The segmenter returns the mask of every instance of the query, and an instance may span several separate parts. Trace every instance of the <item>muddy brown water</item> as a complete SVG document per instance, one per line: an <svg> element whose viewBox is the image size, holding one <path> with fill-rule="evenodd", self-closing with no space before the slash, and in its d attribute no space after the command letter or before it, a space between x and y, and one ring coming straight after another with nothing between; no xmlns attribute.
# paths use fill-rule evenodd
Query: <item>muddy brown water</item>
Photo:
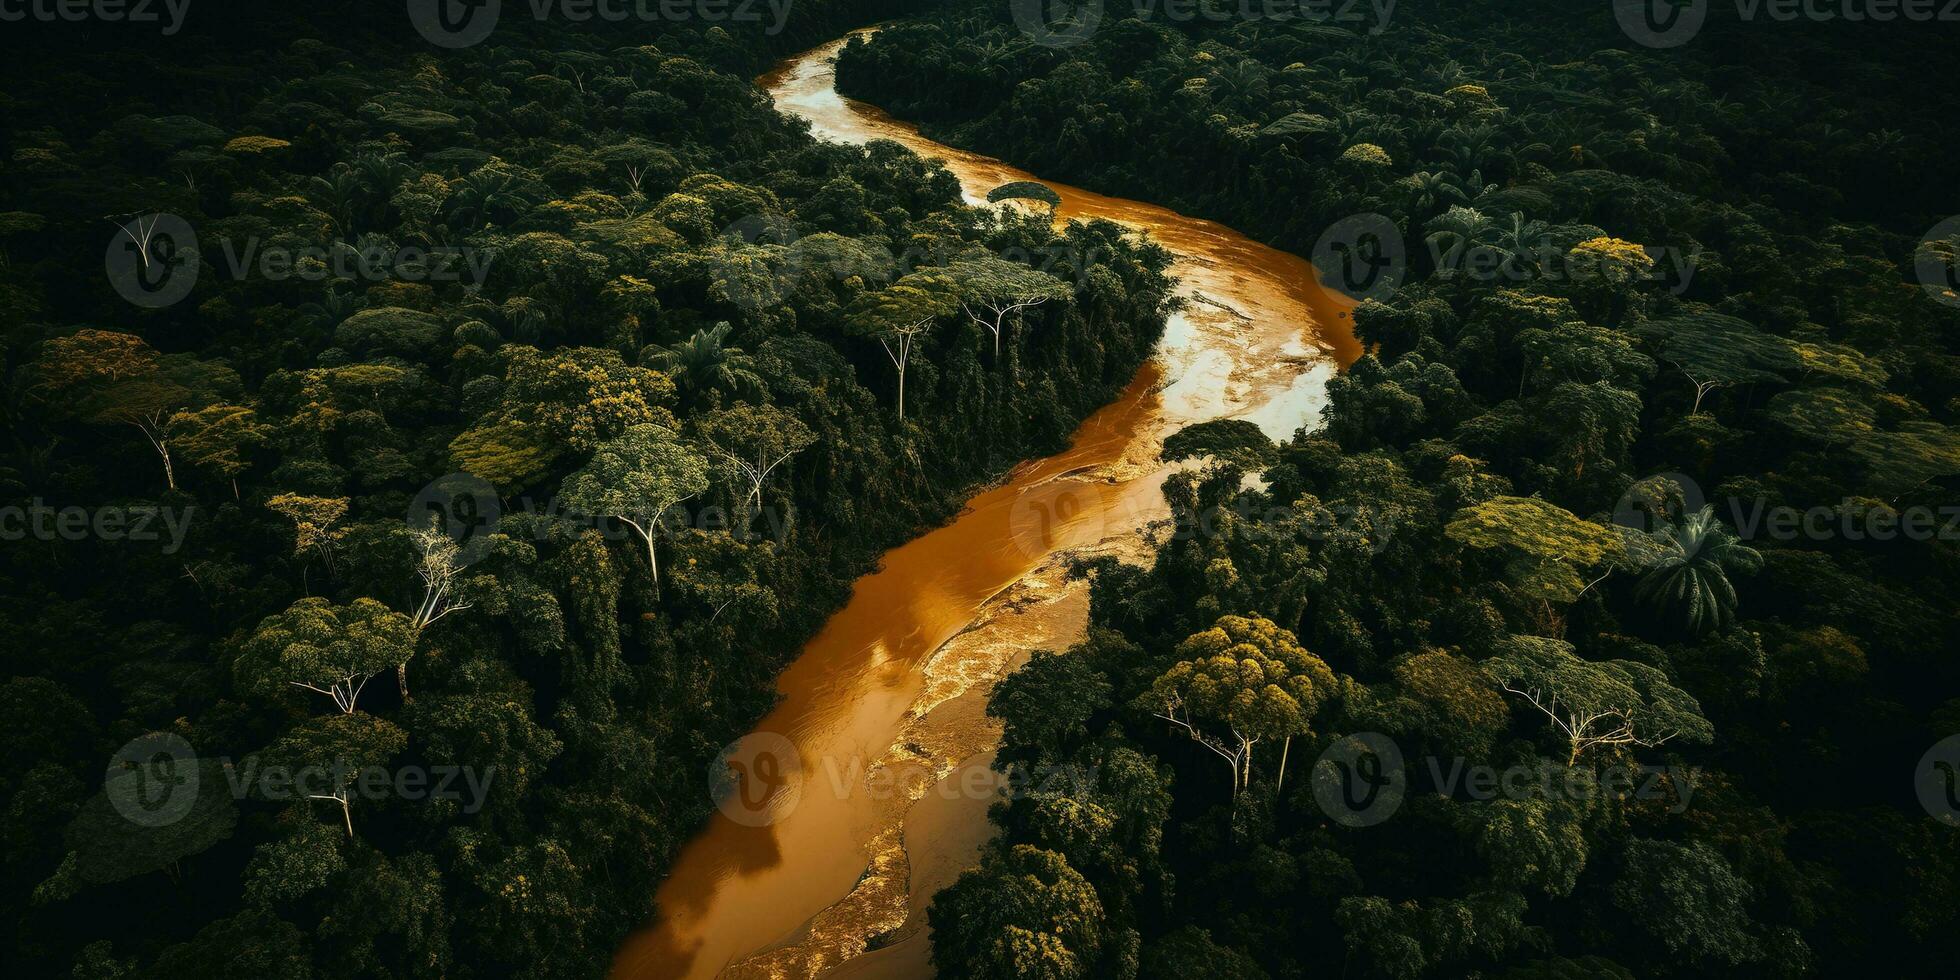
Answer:
<svg viewBox="0 0 1960 980"><path fill-rule="evenodd" d="M1044 180L1061 198L1057 218L1106 218L1145 233L1171 251L1186 309L1172 317L1158 351L1117 400L1081 423L1067 451L1018 466L997 486L979 493L952 522L889 552L776 682L782 699L730 756L738 789L681 853L657 894L654 918L619 950L612 973L619 980L731 977L930 977L925 911L932 895L972 864L991 831L985 815L1000 780L989 768L999 728L984 716L985 694L1035 648L1063 649L1082 636L1087 618L1086 584L1068 581L1059 564L1064 555L1097 550L1146 561L1145 525L1168 515L1159 488L1170 470L1155 460L1163 437L1187 424L1217 418L1247 418L1278 440L1317 420L1328 379L1358 356L1345 297L1323 290L1305 259L1260 244L1218 224ZM817 137L852 144L885 138L945 162L973 204L1002 183L1039 178L991 158L934 143L912 126L835 92L832 61L844 38L789 58L757 81L782 111L809 120Z"/></svg>

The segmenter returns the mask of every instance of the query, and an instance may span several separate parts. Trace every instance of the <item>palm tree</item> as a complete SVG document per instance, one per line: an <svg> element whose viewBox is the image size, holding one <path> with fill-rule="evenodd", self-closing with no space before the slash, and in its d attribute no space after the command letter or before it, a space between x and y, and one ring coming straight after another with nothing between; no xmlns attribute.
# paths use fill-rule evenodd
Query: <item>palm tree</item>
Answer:
<svg viewBox="0 0 1960 980"><path fill-rule="evenodd" d="M1462 206L1452 206L1443 214L1431 219L1423 226L1430 231L1424 238L1439 257L1442 265L1437 271L1440 278L1452 275L1459 269L1462 256L1467 249L1483 243L1498 226L1480 211Z"/></svg>
<svg viewBox="0 0 1960 980"><path fill-rule="evenodd" d="M1268 91L1268 78L1271 71L1252 59L1245 59L1220 66L1211 76L1213 82L1228 93L1225 101L1240 108L1252 107L1264 100Z"/></svg>
<svg viewBox="0 0 1960 980"><path fill-rule="evenodd" d="M312 177L308 179L306 194L311 202L334 218L338 234L342 239L352 238L356 233L356 217L370 193L362 183L360 177L351 166L343 162L335 164L330 171L330 178Z"/></svg>
<svg viewBox="0 0 1960 980"><path fill-rule="evenodd" d="M672 376L685 404L718 403L720 394L757 396L765 387L752 359L740 348L723 344L732 329L728 322L722 321L704 330L698 330L688 339L670 347L652 346L644 357L646 363Z"/></svg>
<svg viewBox="0 0 1960 980"><path fill-rule="evenodd" d="M376 193L389 194L413 171L400 151L366 151L355 155L349 163L364 186Z"/></svg>
<svg viewBox="0 0 1960 980"><path fill-rule="evenodd" d="M332 329L361 309L364 302L358 294L341 292L333 286L328 286L321 299L301 304L296 312L312 321L316 326Z"/></svg>
<svg viewBox="0 0 1960 980"><path fill-rule="evenodd" d="M1425 216L1433 214L1451 202L1463 202L1465 198L1460 188L1454 185L1449 176L1440 172L1422 171L1405 178L1403 184L1412 190L1412 211Z"/></svg>
<svg viewBox="0 0 1960 980"><path fill-rule="evenodd" d="M1519 278L1533 278L1542 271L1537 260L1548 229L1547 223L1540 220L1528 220L1519 212L1511 212L1509 226L1499 225L1495 247L1504 255L1505 269L1519 273Z"/></svg>
<svg viewBox="0 0 1960 980"><path fill-rule="evenodd" d="M1336 131L1343 142L1349 145L1367 140L1378 120L1376 116L1364 109L1341 109L1334 112L1332 120L1336 125Z"/></svg>
<svg viewBox="0 0 1960 980"><path fill-rule="evenodd" d="M1442 135L1441 144L1444 154L1455 162L1455 170L1460 173L1491 168L1491 164L1505 162L1510 155L1498 147L1496 129L1488 124L1480 124L1472 127L1454 126Z"/></svg>
<svg viewBox="0 0 1960 980"><path fill-rule="evenodd" d="M991 80L998 81L1012 75L1018 55L1018 49L1002 40L988 40L980 45L974 53L982 74Z"/></svg>
<svg viewBox="0 0 1960 980"><path fill-rule="evenodd" d="M456 228L471 230L483 228L500 218L507 220L525 212L535 203L531 182L494 160L453 184L453 192L447 203L448 218Z"/></svg>
<svg viewBox="0 0 1960 980"><path fill-rule="evenodd" d="M1656 535L1664 556L1648 571L1635 588L1636 599L1651 604L1664 614L1672 608L1678 613L1680 622L1694 634L1727 627L1733 620L1739 597L1728 578L1730 571L1752 573L1761 567L1763 559L1759 552L1744 545L1716 518L1712 505L1706 505L1677 525L1663 526Z"/></svg>
<svg viewBox="0 0 1960 980"><path fill-rule="evenodd" d="M1437 85L1444 88L1452 87L1462 83L1469 77L1461 64L1451 58L1438 65L1431 66L1426 73L1427 77Z"/></svg>
<svg viewBox="0 0 1960 980"><path fill-rule="evenodd" d="M1442 120L1431 118L1405 120L1407 128L1405 138L1411 151L1424 154L1432 149L1445 130L1445 125Z"/></svg>

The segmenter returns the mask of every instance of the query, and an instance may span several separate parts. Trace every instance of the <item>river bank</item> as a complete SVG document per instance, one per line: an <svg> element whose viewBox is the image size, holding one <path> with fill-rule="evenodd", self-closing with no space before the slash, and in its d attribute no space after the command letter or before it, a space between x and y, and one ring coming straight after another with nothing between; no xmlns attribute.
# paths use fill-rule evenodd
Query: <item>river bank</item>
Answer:
<svg viewBox="0 0 1960 980"><path fill-rule="evenodd" d="M684 849L659 893L656 923L631 938L615 961L614 976L641 977L917 976L928 968L922 909L971 861L990 833L984 814L995 793L988 762L999 732L984 714L986 694L1034 648L1065 649L1083 635L1088 584L1065 577L1067 556L1096 550L1143 562L1150 551L1142 530L1167 514L1158 486L1170 471L1155 459L1163 437L1187 424L1218 418L1247 418L1278 439L1317 418L1327 380L1357 355L1343 298L1320 289L1306 260L1258 244L1222 226L1148 205L1049 182L1061 198L1057 219L1109 219L1146 234L1173 252L1184 308L1172 317L1158 351L1118 399L1082 424L1065 453L1019 466L1004 483L975 497L953 522L892 551L777 682L783 700L743 743L782 746L770 757L785 764L762 820L732 819L725 809ZM1040 179L996 160L927 141L913 127L836 94L831 60L846 38L788 59L758 81L782 111L807 119L816 136L850 144L885 138L944 161L973 203L1004 182Z"/></svg>

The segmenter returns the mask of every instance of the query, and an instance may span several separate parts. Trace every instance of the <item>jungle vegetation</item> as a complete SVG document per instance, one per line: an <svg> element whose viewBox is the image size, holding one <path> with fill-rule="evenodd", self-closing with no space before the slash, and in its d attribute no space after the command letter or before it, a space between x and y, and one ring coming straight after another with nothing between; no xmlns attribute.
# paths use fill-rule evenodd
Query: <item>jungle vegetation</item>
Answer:
<svg viewBox="0 0 1960 980"><path fill-rule="evenodd" d="M7 507L168 516L178 534L66 531L24 534L0 549L0 624L5 630L4 924L11 968L23 976L215 978L601 976L625 931L644 922L669 856L709 814L708 762L772 705L774 676L885 549L950 517L969 493L1020 460L1061 449L1075 423L1128 383L1163 328L1167 255L1105 223L1052 228L1043 215L962 205L953 177L894 145L820 146L749 83L773 58L882 16L876 3L801 4L787 34L703 24L524 23L464 51L429 46L400 19L282 3L196 18L170 38L109 25L8 24L0 193L0 498ZM136 305L112 291L103 256L158 225L171 214L196 234L201 263L189 294L172 304ZM369 773L463 768L484 783L464 802L361 792ZM119 817L117 792L196 777L195 807L158 826ZM1045 302L978 322L961 311L997 301L991 281L1031 282ZM196 754L173 769L111 754L168 736ZM312 765L336 774L302 795L254 774ZM403 252L448 248L467 261L446 278ZM886 348L908 342L902 393Z"/></svg>
<svg viewBox="0 0 1960 980"><path fill-rule="evenodd" d="M788 27L512 22L483 46L436 50L399 23L307 5L244 5L167 37L115 25L8 24L0 122L0 507L81 510L91 523L3 542L6 926L18 972L72 977L596 976L647 909L666 860L709 811L708 761L770 706L773 676L886 548L951 515L972 488L1045 451L1131 377L1163 326L1167 255L1115 229L961 206L952 177L892 145L819 146L748 83L774 57L899 13L908 19L844 54L841 85L953 142L1057 178L1214 218L1302 255L1341 217L1384 214L1410 245L1407 282L1353 316L1369 354L1333 383L1327 412L1281 443L1232 422L1193 427L1166 443L1173 510L1149 567L1093 561L1090 638L1067 652L1036 651L994 694L1003 766L1082 774L1003 799L983 862L933 902L935 961L945 977L1771 976L1947 973L1960 924L1960 842L1912 796L1912 762L1960 727L1952 538L1837 532L1960 506L1960 314L1912 276L1925 230L1950 213L1955 51L1941 24L1711 24L1684 50L1631 45L1602 5L1402 4L1379 35L1314 23L1106 19L1082 45L1035 45L1000 4L797 3ZM197 232L202 269L186 298L152 309L111 290L104 255L167 213ZM1343 824L1320 797L1360 770L1316 764L1366 732L1400 748L1401 804L1379 823ZM361 774L417 767L497 773L470 806L360 793ZM161 774L213 787L164 827L127 819L128 787ZM354 257L459 248L464 276L361 272ZM303 799L252 774L311 765L351 767ZM169 773L111 756L168 735L197 755ZM1752 514L1822 511L1831 531L1774 536ZM459 541L428 503L499 514ZM1620 775L1641 792L1585 795L1556 788ZM1469 771L1519 773L1522 791L1478 792Z"/></svg>
<svg viewBox="0 0 1960 980"><path fill-rule="evenodd" d="M1950 293L1914 278L1923 235L1958 204L1946 177L1960 137L1933 86L1957 66L1952 25L1744 24L1715 19L1692 46L1660 52L1629 43L1605 4L1403 3L1379 35L1297 20L1140 19L1115 8L1078 45L1035 44L1000 4L949 2L844 51L842 90L1032 172L1214 218L1303 255L1340 218L1371 212L1391 220L1409 245L1406 282L1358 306L1353 327L1370 352L1334 383L1325 415L1276 445L1248 426L1213 422L1173 437L1164 457L1190 461L1166 488L1176 513L1148 567L1095 560L1089 640L1063 653L1041 651L997 688L989 710L1005 726L1000 768L1076 773L995 804L998 840L930 910L940 975L983 977L1778 977L1944 973L1960 929L1960 838L1913 797L1911 768L1934 743L1960 732L1954 539L1840 532L1960 504L1960 319ZM1339 821L1315 791L1353 791L1354 776L1407 786L1397 811L1375 823ZM1315 762L1362 732L1386 738L1402 756L1392 773ZM1780 507L1824 514L1823 531L1774 535L1749 517ZM1519 773L1515 792L1476 791L1463 772ZM1614 776L1637 775L1650 792L1578 793ZM1654 274L1669 256L1691 256L1692 276Z"/></svg>

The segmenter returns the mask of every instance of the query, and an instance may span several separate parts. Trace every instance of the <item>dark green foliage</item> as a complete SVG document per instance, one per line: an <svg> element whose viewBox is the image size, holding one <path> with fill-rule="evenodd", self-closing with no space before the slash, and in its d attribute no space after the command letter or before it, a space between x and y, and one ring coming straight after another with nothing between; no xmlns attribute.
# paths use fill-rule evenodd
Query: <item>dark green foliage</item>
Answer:
<svg viewBox="0 0 1960 980"><path fill-rule="evenodd" d="M227 789L224 768L217 762L162 761L141 763L117 772L107 780L104 789L85 801L67 831L68 846L73 849L74 871L89 885L112 884L134 876L177 866L179 862L206 850L232 835L239 816ZM126 814L142 811L142 803L159 796L167 804L175 804L172 795L194 791L194 800L185 813L167 820L137 822Z"/></svg>
<svg viewBox="0 0 1960 980"><path fill-rule="evenodd" d="M1051 207L1060 205L1060 197L1051 189L1044 185L1034 181L1013 181L994 188L987 193L987 200L991 203L996 203L1006 200L1032 200L1047 204Z"/></svg>
<svg viewBox="0 0 1960 980"><path fill-rule="evenodd" d="M179 36L96 36L100 24L9 23L0 226L0 505L162 510L148 538L9 539L0 557L10 743L0 849L9 957L27 975L204 977L599 977L628 929L644 924L670 856L711 810L706 763L771 706L774 676L887 548L955 514L968 494L1026 458L1060 449L1076 424L1127 386L1162 330L1169 256L1111 223L1055 227L1042 216L962 206L954 177L894 144L822 145L758 97L749 80L777 57L891 13L886 0L799 2L783 34L740 20L535 21L508 6L494 41L462 50L427 44L401 15L316 6L193 11ZM102 280L106 240L131 216L177 214L200 236L201 275L188 298L159 309L130 305ZM197 806L159 829L124 820L99 782L112 750L145 731L173 732L196 752ZM938 318L913 349L902 424L889 362L859 312L963 261L989 280L893 306ZM1099 875L1143 875L1122 849L1154 832L1124 820L1085 845ZM1000 326L1000 371L958 303L1028 298ZM446 797L362 789L365 778L459 770ZM1169 802L1137 760L1120 799L1161 821ZM444 276L406 251L461 250ZM303 792L262 775L318 768ZM1052 254L1096 257L1079 268L1034 269Z"/></svg>
<svg viewBox="0 0 1960 980"><path fill-rule="evenodd" d="M1013 846L1061 849L1096 892L1108 934L1139 933L1139 976L1761 977L1947 971L1955 950L1951 832L1908 795L1905 774L1950 725L1959 678L1953 545L1929 529L1956 505L1957 320L1951 290L1915 281L1914 263L1943 269L1953 244L1920 240L1953 206L1944 173L1957 141L1926 66L1956 67L1952 38L1904 24L1770 24L1711 9L1699 38L1675 50L1633 43L1606 5L1402 4L1386 28L1238 18L1130 17L1112 8L1081 44L1039 46L1004 6L951 2L843 50L839 86L953 144L1000 156L1035 173L1216 220L1303 256L1343 217L1379 213L1400 229L1411 260L1401 288L1352 312L1366 355L1330 384L1322 423L1277 446L1228 421L1193 426L1166 439L1164 458L1196 464L1164 481L1175 514L1147 570L1093 561L1090 638L1066 654L1039 656L995 692L1004 762L1091 763L1118 746L1175 779L1161 833L1111 856L1101 824L1124 813L1094 792L1027 793L994 810L1003 838L935 916L1008 873ZM1408 794L1385 822L1348 828L1264 742L1231 782L1216 767L1230 720L1271 695L1230 684L1260 661L1180 670L1178 644L1223 616L1260 617L1290 632L1340 678L1340 694L1292 747L1296 774L1343 735L1374 731L1399 746ZM1652 775L1642 792L1583 795L1561 788L1631 774ZM936 937L941 967L989 947L985 936ZM1168 720L1151 683L1214 709ZM1516 790L1481 795L1470 772L1514 773ZM1918 512L1918 535L1859 533Z"/></svg>
<svg viewBox="0 0 1960 980"><path fill-rule="evenodd" d="M988 714L1002 720L1008 742L1029 752L1035 760L1050 761L1062 759L1087 732L1087 720L1110 706L1112 689L1108 681L1083 659L1040 650L1034 652L1027 664L999 684L989 702Z"/></svg>
<svg viewBox="0 0 1960 980"><path fill-rule="evenodd" d="M1161 455L1166 462L1174 462L1207 456L1232 462L1248 470L1261 470L1272 455L1273 445L1256 424L1242 420L1218 420L1187 426L1165 439Z"/></svg>
<svg viewBox="0 0 1960 980"><path fill-rule="evenodd" d="M1760 943L1751 934L1751 920L1745 908L1750 897L1749 885L1737 878L1720 855L1704 844L1683 845L1636 838L1628 840L1624 857L1625 869L1613 886L1613 904L1670 953L1698 962L1714 961L1733 966L1763 957Z"/></svg>
<svg viewBox="0 0 1960 980"><path fill-rule="evenodd" d="M163 506L194 515L181 548L99 539L9 541L0 562L7 658L6 919L13 964L25 974L189 978L599 976L678 845L706 813L705 761L769 707L774 674L885 547L955 512L968 489L1064 442L1073 424L1121 388L1157 338L1169 256L1118 228L959 208L956 180L893 144L822 146L764 106L747 81L776 54L900 12L887 1L799 3L784 35L739 24L507 24L494 43L455 52L327 5L257 5L161 39L90 24L11 23L0 207L0 492L7 504ZM841 84L935 133L1058 178L1215 218L1303 255L1335 219L1378 212L1402 228L1413 262L1404 289L1353 314L1369 354L1331 385L1324 424L1278 446L1226 422L1173 434L1165 458L1204 462L1164 482L1178 515L1147 568L1094 559L1089 639L1064 654L1038 653L995 693L1003 767L1034 766L1037 781L996 808L1001 837L931 910L943 976L1775 976L1950 972L1960 907L1953 829L1921 812L1902 773L1955 723L1953 542L1772 529L1762 507L1813 509L1836 523L1958 504L1960 372L1951 290L1911 281L1913 261L1952 253L1919 237L1950 209L1952 38L1930 24L1711 22L1692 46L1659 52L1629 42L1604 4L1411 4L1379 33L1324 23L1105 17L1081 46L1034 45L1007 5L951 1L845 49ZM644 554L551 503L597 453L611 484L660 471L696 505L788 515L761 539L689 526ZM481 802L273 797L221 763L467 766L496 774ZM179 305L137 309L102 287L103 237L124 219L178 213L204 236L204 277ZM226 244L322 251L451 245L492 257L482 282L225 273ZM111 749L151 730L176 731L199 752L196 806L161 830L126 821L96 781ZM1399 744L1410 793L1386 823L1354 829L1329 819L1304 773L1337 737L1368 730ZM429 481L460 468L488 481L501 522L468 558L412 542L401 516ZM1650 794L1582 800L1538 786L1668 766ZM1206 735L1256 737L1227 784L1206 746L1160 715L1168 692ZM705 467L734 442L792 453L764 483ZM1516 795L1486 800L1446 774L1453 762L1529 776ZM1108 258L1054 275L972 259L1054 249ZM1646 494L1649 474L1686 474L1698 493ZM1055 202L1048 187L1007 184L989 198ZM1627 528L1621 498L1644 500L1660 525ZM663 451L626 454L651 429ZM904 330L907 370L886 359Z"/></svg>
<svg viewBox="0 0 1960 980"><path fill-rule="evenodd" d="M1233 948L1218 945L1209 933L1196 927L1187 927L1145 946L1140 976L1146 980L1264 980L1268 976L1253 958Z"/></svg>
<svg viewBox="0 0 1960 980"><path fill-rule="evenodd" d="M936 899L930 916L935 934L935 965L947 972L983 980L1014 980L1025 977L1072 978L1092 976L1108 953L1101 905L1092 886L1058 853L1027 845L1016 845L1001 852L998 862L968 873Z"/></svg>
<svg viewBox="0 0 1960 980"><path fill-rule="evenodd" d="M1732 620L1738 600L1736 591L1729 579L1730 570L1746 575L1760 569L1762 558L1755 550L1740 544L1716 519L1712 506L1707 506L1685 517L1679 525L1668 525L1660 530L1661 557L1645 574L1636 591L1637 597L1654 605L1660 613L1672 615L1693 633L1724 629Z"/></svg>

